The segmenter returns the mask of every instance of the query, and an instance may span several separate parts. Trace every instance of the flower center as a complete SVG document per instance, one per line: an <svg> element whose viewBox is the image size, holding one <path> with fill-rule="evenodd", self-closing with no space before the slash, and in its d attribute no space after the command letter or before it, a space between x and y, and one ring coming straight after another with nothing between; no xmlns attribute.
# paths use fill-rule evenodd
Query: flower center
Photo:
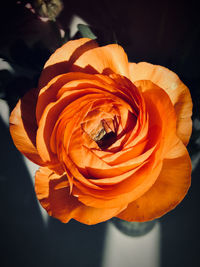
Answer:
<svg viewBox="0 0 200 267"><path fill-rule="evenodd" d="M110 128L108 122L107 124L106 120L101 120L101 121L97 130L92 133L91 134L92 139L95 141L102 150L105 149L106 149L110 146L116 141L117 137L116 129L114 129L114 130Z"/></svg>
<svg viewBox="0 0 200 267"><path fill-rule="evenodd" d="M96 127L95 127L89 131L86 130L87 134L93 139L102 150L106 149L112 145L117 139L117 135L118 125L117 118L115 115L114 118L110 119L112 118L101 119L96 125Z"/></svg>

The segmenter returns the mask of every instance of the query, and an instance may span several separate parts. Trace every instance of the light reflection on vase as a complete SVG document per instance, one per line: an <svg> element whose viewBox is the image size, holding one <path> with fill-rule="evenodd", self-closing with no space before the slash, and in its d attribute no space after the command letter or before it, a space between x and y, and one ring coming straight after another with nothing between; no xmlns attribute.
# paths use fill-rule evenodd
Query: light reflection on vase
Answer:
<svg viewBox="0 0 200 267"><path fill-rule="evenodd" d="M116 218L107 222L107 228L105 237L103 257L102 263L101 267L160 267L160 254L161 248L160 244L161 236L161 229L160 224L158 220L142 223L135 223L127 222Z"/></svg>

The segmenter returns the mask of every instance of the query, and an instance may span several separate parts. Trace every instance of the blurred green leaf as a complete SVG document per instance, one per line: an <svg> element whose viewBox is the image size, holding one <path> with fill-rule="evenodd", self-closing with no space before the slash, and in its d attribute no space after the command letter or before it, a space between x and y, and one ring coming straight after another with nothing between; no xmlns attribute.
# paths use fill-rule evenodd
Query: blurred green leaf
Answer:
<svg viewBox="0 0 200 267"><path fill-rule="evenodd" d="M82 37L87 38L93 39L97 39L97 36L93 35L95 34L93 33L88 25L80 24L78 24L77 27L79 31L82 36Z"/></svg>

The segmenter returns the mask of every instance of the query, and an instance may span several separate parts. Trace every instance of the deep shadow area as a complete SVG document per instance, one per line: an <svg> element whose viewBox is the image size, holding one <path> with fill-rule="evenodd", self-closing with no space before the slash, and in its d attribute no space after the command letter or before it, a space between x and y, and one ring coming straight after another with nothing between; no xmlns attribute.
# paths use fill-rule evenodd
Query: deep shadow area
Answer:
<svg viewBox="0 0 200 267"><path fill-rule="evenodd" d="M95 267L93 266L101 267L103 243L104 239L105 228L106 224L102 223L97 225L90 226L84 225L73 220L67 224L63 224L59 222L55 219L51 218L49 222L48 231L48 241L50 242L51 246L48 251L49 255L49 262L48 266L59 266L63 267L67 266L84 267Z"/></svg>
<svg viewBox="0 0 200 267"><path fill-rule="evenodd" d="M200 164L196 169L192 175L192 185L186 197L176 209L167 214L160 219L161 223L161 263L162 263L161 267L175 267L200 266L199 249L200 248L199 241L199 223L200 219L199 210L200 197L199 193L200 183L199 179L200 169Z"/></svg>

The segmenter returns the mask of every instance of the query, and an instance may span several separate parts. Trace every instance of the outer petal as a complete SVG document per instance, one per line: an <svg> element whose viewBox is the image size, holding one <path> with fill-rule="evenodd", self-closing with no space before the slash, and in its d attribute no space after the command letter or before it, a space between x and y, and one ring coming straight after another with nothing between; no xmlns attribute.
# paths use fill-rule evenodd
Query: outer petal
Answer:
<svg viewBox="0 0 200 267"><path fill-rule="evenodd" d="M182 82L176 74L168 69L164 67L144 62L137 63L139 64L133 63L129 64L130 75L132 82L140 80L149 80L151 81L166 91L170 98L175 108L176 113L177 117L177 135L180 137L184 144L188 144L192 129L192 123L191 119L192 111L192 102L189 90Z"/></svg>
<svg viewBox="0 0 200 267"><path fill-rule="evenodd" d="M74 40L70 41L65 44L54 52L46 63L40 77L39 84L39 88L41 88L45 86L51 79L60 74L67 73L72 64L76 61L78 57L84 53L85 51L98 47L98 44L93 40L86 38L80 38L82 39Z"/></svg>
<svg viewBox="0 0 200 267"><path fill-rule="evenodd" d="M168 95L165 91L154 84L150 81L147 80L143 81L142 80L135 83L139 89L144 91L143 96L148 107L148 111L150 118L151 124L158 127L162 125L162 140L164 141L163 154L165 158L166 151L169 151L177 143L176 128L176 114L174 110L174 106L172 104ZM153 133L151 133L151 139L155 138L157 136Z"/></svg>
<svg viewBox="0 0 200 267"><path fill-rule="evenodd" d="M35 146L37 126L35 116L35 108L37 97L37 91L36 89L32 89L20 100L19 101L14 109L11 114L10 119L10 132L16 147L18 148L18 150L35 163L40 165L44 165L44 164L38 153L38 152Z"/></svg>
<svg viewBox="0 0 200 267"><path fill-rule="evenodd" d="M161 216L168 212L177 206L182 200L186 194L189 188L191 180L191 165L190 158L187 151L185 147L180 140L175 147L167 154L168 158L164 160L162 170L154 185L142 196L135 201L129 204L126 210L125 210L116 217L129 221L145 221L152 220Z"/></svg>
<svg viewBox="0 0 200 267"><path fill-rule="evenodd" d="M112 209L101 209L89 207L79 202L77 198L70 194L69 188L66 176L59 177L57 176L47 168L40 168L36 173L35 190L38 198L42 206L47 210L48 214L60 220L65 223L73 218L80 222L90 225L105 221L115 216L125 208L127 207L125 206Z"/></svg>
<svg viewBox="0 0 200 267"><path fill-rule="evenodd" d="M129 67L128 60L127 56L122 47L116 44L111 44L113 45L109 45L89 50L80 56L74 63L71 70L74 71L79 71L88 73L92 73L109 74L116 73L125 76L129 79Z"/></svg>

